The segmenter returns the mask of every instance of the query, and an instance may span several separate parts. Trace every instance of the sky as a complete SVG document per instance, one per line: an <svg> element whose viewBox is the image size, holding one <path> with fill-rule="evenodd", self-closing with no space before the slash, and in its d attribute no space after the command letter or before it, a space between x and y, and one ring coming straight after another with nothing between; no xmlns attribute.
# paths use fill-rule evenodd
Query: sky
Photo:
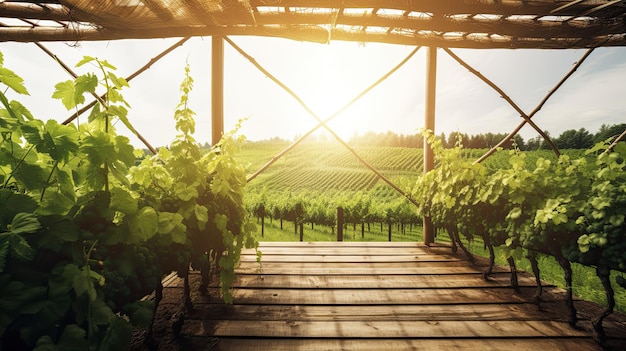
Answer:
<svg viewBox="0 0 626 351"><path fill-rule="evenodd" d="M415 48L410 46L371 43L335 42L328 44L309 43L277 38L231 37L233 41L299 96L321 119L325 119L403 60ZM121 91L131 107L129 118L139 132L154 146L168 145L175 137L173 114L180 97L179 88L187 62L195 83L190 98L190 108L196 112L196 139L203 143L211 140L211 37L197 37L191 39L130 82L130 88ZM594 134L604 124L626 123L626 48L601 48L596 50L532 120L554 137L566 130L585 128ZM252 141L279 137L291 140L315 127L318 123L296 101L225 42L224 129L232 130L238 121L245 119L239 132ZM390 77L329 123L335 132L346 140L369 131L414 134L424 125L426 58L427 48L420 48L416 55ZM438 50L435 134L457 132L470 134L511 132L522 118L499 94L457 63L442 50ZM584 54L585 50L484 50L452 49L456 54L495 83L528 114ZM6 67L23 77L30 96L21 96L9 93L9 98L19 100L39 119L65 120L70 114L58 100L51 99L55 84L71 78L58 64L33 43L0 43ZM42 44L72 68L85 55L105 59L117 68L116 75L127 77L179 39L164 39ZM525 140L539 136L528 124L519 132ZM131 136L133 145L143 145L119 124L118 133ZM96 71L92 65L73 69L79 74Z"/></svg>

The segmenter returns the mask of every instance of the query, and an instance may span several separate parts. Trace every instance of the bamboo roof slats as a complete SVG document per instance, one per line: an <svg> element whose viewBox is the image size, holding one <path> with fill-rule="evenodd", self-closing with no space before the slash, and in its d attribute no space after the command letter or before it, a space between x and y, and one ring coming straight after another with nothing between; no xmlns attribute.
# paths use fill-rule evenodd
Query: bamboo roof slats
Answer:
<svg viewBox="0 0 626 351"><path fill-rule="evenodd" d="M520 273L520 292L513 291L506 269L501 268L487 281L482 278L482 266L474 266L462 255L452 253L449 247L441 245L430 247L414 243L382 242L275 242L262 242L259 247L263 261L262 268L255 264L256 254L254 250L244 250L233 290L233 304L225 304L220 300L218 282L213 281L205 295L194 291L200 283L200 273L190 273L194 309L188 312L179 337L167 336L161 339L158 349L179 350L323 350L511 350L535 350L540 349L568 351L603 350L592 339L590 316L601 310L601 306L575 299L579 314L579 328L571 328L566 321L563 297L566 291L547 284L540 309L532 302L535 289L533 277ZM625 316L616 312L606 324L610 345L617 349L626 348ZM183 288L181 278L167 280L161 311L171 311L173 306L179 306ZM412 274L415 268L422 270L420 274Z"/></svg>
<svg viewBox="0 0 626 351"><path fill-rule="evenodd" d="M626 45L626 3L622 0L584 0L564 1L540 0L528 1L520 0L418 1L394 0L390 1L356 0L338 2L333 0L166 0L72 0L44 1L6 0L0 3L0 41L58 41L162 38L167 37L244 35L279 37L303 41L326 42L334 40L459 48L534 48L555 49Z"/></svg>

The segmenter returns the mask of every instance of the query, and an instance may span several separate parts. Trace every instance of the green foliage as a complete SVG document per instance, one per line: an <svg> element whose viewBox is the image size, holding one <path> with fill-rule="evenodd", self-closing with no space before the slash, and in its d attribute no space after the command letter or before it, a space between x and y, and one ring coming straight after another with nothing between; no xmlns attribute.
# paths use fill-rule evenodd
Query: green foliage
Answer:
<svg viewBox="0 0 626 351"><path fill-rule="evenodd" d="M189 94L194 86L188 65L185 69L185 77L180 88L182 95L174 115L177 129L179 133L169 149L162 148L156 156L144 159L140 165L130 170L131 177L135 182L134 189L155 208L161 211L157 233L169 232L172 236L168 241L185 246L190 255L187 259L193 267L206 267L207 263L220 266L220 283L222 295L226 302L232 301L230 287L235 276L234 272L242 247L256 247L256 243L252 236L255 227L247 221L247 211L243 205L244 189L246 182L244 168L233 158L244 139L234 137L235 131L225 134L217 145L204 154L192 135L195 130L194 112L189 108ZM207 257L214 257L215 261L206 263ZM163 218L167 218L163 226L160 221Z"/></svg>
<svg viewBox="0 0 626 351"><path fill-rule="evenodd" d="M117 350L126 348L130 340L132 326L147 327L151 324L154 308L153 302L139 300L154 290L160 280L169 272L188 270L190 257L198 250L208 250L200 242L229 251L224 264L227 277L223 279L224 296L227 300L234 265L243 244L255 244L248 234L252 228L246 223L243 202L244 171L232 157L237 142L229 134L217 148L203 156L192 137L193 113L185 107L192 80L186 71L185 96L176 112L177 125L182 133L172 145L171 152L165 150L136 168L134 149L127 138L116 134L112 121L117 118L134 131L127 118L127 104L120 91L129 84L114 73L115 67L105 61L86 56L78 65L91 65L97 71L57 84L53 95L68 109L78 108L86 100L85 96L103 88L106 97L94 106L86 123L65 126L53 121L36 120L18 101L10 101L8 93L28 94L20 77L3 66L0 52L0 81L6 88L0 90L0 257L0 347L20 345L25 349L48 350ZM205 241L198 241L196 235L205 237Z"/></svg>
<svg viewBox="0 0 626 351"><path fill-rule="evenodd" d="M419 210L422 215L431 217L436 226L447 228L449 232L460 229L470 241L474 235L481 235L484 242L503 247L505 254L519 260L528 252L544 254L555 257L565 270L564 260L597 268L598 277L605 282L609 279L609 270L626 272L626 257L623 253L626 248L626 143L620 141L611 151L607 142L597 144L584 155L573 157L562 155L558 159L535 157L533 165L527 161L527 154L514 150L509 153L508 164L500 168L484 168L461 159L459 147L449 150L443 150L439 142L430 134L426 134L438 160L438 166L423 176L416 184L414 195L420 204Z"/></svg>

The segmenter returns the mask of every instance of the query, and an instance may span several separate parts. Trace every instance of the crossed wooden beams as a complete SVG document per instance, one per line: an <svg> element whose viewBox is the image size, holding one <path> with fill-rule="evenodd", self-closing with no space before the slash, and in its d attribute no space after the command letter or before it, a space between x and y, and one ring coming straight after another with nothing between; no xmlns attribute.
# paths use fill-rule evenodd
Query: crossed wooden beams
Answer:
<svg viewBox="0 0 626 351"><path fill-rule="evenodd" d="M222 39L248 60L261 72L273 81L298 102L307 113L316 120L318 124L280 152L258 170L247 178L248 183L255 178L311 134L321 127L325 129L366 167L382 180L411 202L417 205L416 201L408 194L361 157L357 152L328 126L328 122L339 115L375 87L389 77L413 57L421 47L416 47L411 53L398 64L334 113L323 119L314 112L296 93L267 70L228 37L215 37L213 41L214 46L218 42L218 55L213 54L213 60L218 62L213 63L218 71L223 70L223 54ZM582 64L592 54L594 48L587 50L574 66L548 93L531 113L527 114L498 86L459 57L448 48L443 48L443 51L493 89L514 109L519 113L522 120L515 129L494 147L475 162L481 162L491 155L501 146L514 137L525 124L531 125L544 139L558 157L559 151L550 138L532 119L548 100ZM429 79L426 99L432 101L426 112L426 126L434 125L434 120L428 121L430 115L434 116L434 106L436 71L436 48L429 46ZM187 41L189 36L180 40L157 56L152 59L137 71L125 79L129 81L149 68L160 59ZM216 141L215 135L221 135L223 128L222 102L218 101L219 107L213 109L213 128L214 144ZM93 95L96 99L66 119L63 123L70 123L76 118L90 108L98 101L102 102L106 95ZM52 53L40 44L35 43L51 57L57 61L68 73L75 77L75 73ZM223 72L216 72L213 68L213 90L219 90L223 89L222 85L215 82L223 80ZM432 159L432 149L424 147L425 172L432 169L432 162L427 162L427 159ZM156 151L139 133L132 125L130 129L155 155ZM222 97L224 92L220 92L213 96ZM428 245L431 241L426 238L425 232L425 240Z"/></svg>

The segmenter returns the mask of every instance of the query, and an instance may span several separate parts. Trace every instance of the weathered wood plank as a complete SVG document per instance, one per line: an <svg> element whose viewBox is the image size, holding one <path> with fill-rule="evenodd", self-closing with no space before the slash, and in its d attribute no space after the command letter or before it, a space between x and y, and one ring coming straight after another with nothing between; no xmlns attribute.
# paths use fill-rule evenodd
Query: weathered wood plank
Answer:
<svg viewBox="0 0 626 351"><path fill-rule="evenodd" d="M328 247L335 248L339 247L343 248L358 247L413 247L426 248L430 247L435 248L450 248L450 245L440 244L431 244L431 246L427 246L420 242L392 242L384 241L374 242L376 241L368 242L355 242L347 241L339 242L333 241L321 242L314 242L306 241L302 242L298 241L286 242L273 242L266 241L258 243L260 248L271 247L297 247L301 248L306 247Z"/></svg>
<svg viewBox="0 0 626 351"><path fill-rule="evenodd" d="M398 254L407 255L416 255L445 254L452 254L451 250L447 248L434 249L415 247L348 247L344 248L322 247L307 247L303 248L291 247L260 247L259 250L264 255L293 255L296 250L299 255L335 255L339 256L346 255L386 255L386 256ZM255 255L256 253L253 249L241 252L246 255Z"/></svg>
<svg viewBox="0 0 626 351"><path fill-rule="evenodd" d="M303 321L364 321L368 320L387 321L420 321L447 320L466 321L471 320L484 321L507 320L518 321L541 320L563 320L566 316L559 316L555 313L547 313L527 304L472 304L450 305L362 305L358 306L342 305L325 305L321 306L311 305L204 305L198 304L196 309L187 315L187 319L206 320L242 320L255 321L259 320L270 321L284 321L288 320ZM545 305L555 304L553 301Z"/></svg>
<svg viewBox="0 0 626 351"><path fill-rule="evenodd" d="M511 287L510 275L506 273L497 274L487 281L483 279L482 273L471 274L449 275L445 277L438 275L387 275L383 277L375 275L309 275L305 276L299 275L239 275L235 281L232 287L263 288L318 288L322 289L333 288L378 288L382 289L397 288L457 288L480 287L486 288ZM527 276L520 276L518 279L520 286L535 287L535 280Z"/></svg>
<svg viewBox="0 0 626 351"><path fill-rule="evenodd" d="M468 265L466 261L455 261L409 262L266 262L262 261L263 269L285 268L306 269L313 268L322 266L322 265L338 269L343 269L350 270L356 268L390 268L395 269L400 272L405 268L416 267L431 267L435 268L444 267L467 267ZM260 265L256 262L245 261L247 262L240 262L239 269L246 269L249 267L257 267Z"/></svg>
<svg viewBox="0 0 626 351"><path fill-rule="evenodd" d="M401 351L414 351L418 350L439 351L459 350L472 351L500 351L504 350L511 351L546 350L555 351L599 351L603 349L590 339L570 338L548 339L539 338L515 339L510 338L452 339L318 339L282 339L259 338L252 339L246 338L219 338L213 350L224 351L230 350L245 351L308 351L331 350L356 351L382 351L386 350Z"/></svg>
<svg viewBox="0 0 626 351"><path fill-rule="evenodd" d="M234 288L232 293L235 304L287 304L320 305L392 305L413 304L417 305L442 304L465 304L524 303L528 301L525 297L509 292L497 293L491 288L479 289L470 288L466 289L285 289L263 288L259 289L247 288ZM198 298L200 302L215 303L221 302L216 292L210 289L208 296Z"/></svg>
<svg viewBox="0 0 626 351"><path fill-rule="evenodd" d="M452 265L436 266L432 265L418 266L414 264L399 264L385 263L379 264L375 263L353 264L318 264L296 263L263 263L262 266L254 262L242 262L236 270L236 274L271 274L314 275L353 275L357 274L366 275L386 275L402 273L409 275L426 275L475 274L483 268L464 265ZM506 272L506 269L499 267L494 267L494 272Z"/></svg>
<svg viewBox="0 0 626 351"><path fill-rule="evenodd" d="M335 338L339 337L354 338L486 338L495 337L500 338L575 337L588 338L588 333L570 327L566 322L542 321L297 321L293 320L277 321L268 321L258 320L254 322L237 320L187 320L183 327L183 334L190 335L212 335L218 337L296 337Z"/></svg>
<svg viewBox="0 0 626 351"><path fill-rule="evenodd" d="M432 254L408 255L404 254L388 255L292 255L269 255L264 253L262 257L262 262L266 263L271 262L307 262L330 263L336 263L341 262L345 263L366 262L451 262L466 261L468 258L461 258L457 256ZM257 256L255 255L241 255L240 262L257 262Z"/></svg>

